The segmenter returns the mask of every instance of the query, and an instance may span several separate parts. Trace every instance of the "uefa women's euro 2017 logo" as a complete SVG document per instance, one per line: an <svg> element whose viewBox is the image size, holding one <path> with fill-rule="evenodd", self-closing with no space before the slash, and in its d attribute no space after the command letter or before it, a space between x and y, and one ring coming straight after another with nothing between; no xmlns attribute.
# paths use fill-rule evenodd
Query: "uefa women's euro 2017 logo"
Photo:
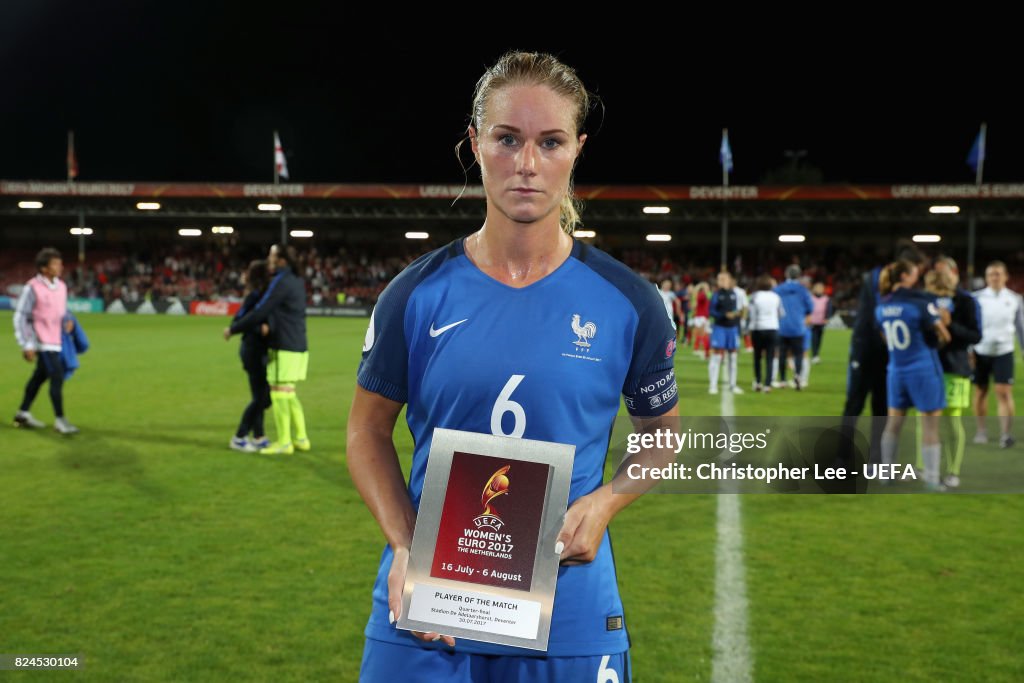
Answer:
<svg viewBox="0 0 1024 683"><path fill-rule="evenodd" d="M498 532L504 524L498 514L491 507L491 502L496 498L509 492L509 486L510 482L507 474L510 469L508 464L492 474L485 485L481 498L481 503L484 507L483 513L475 518L473 522L477 529L488 528Z"/></svg>

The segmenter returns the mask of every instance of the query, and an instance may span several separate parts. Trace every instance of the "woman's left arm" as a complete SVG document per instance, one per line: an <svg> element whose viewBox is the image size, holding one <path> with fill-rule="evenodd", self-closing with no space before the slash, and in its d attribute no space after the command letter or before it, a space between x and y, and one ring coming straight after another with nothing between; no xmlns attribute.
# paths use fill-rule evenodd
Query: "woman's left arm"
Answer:
<svg viewBox="0 0 1024 683"><path fill-rule="evenodd" d="M616 514L634 501L656 484L657 480L636 480L628 476L626 467L620 467L614 478L591 493L577 499L568 509L556 545L556 552L560 552L562 565L573 565L591 562L596 556L607 527ZM660 429L667 429L673 432L677 430L679 412L677 404L664 414L655 418L633 418L634 430L639 433L653 433ZM673 448L648 449L630 458L630 462L653 467L663 467L675 460L676 454Z"/></svg>

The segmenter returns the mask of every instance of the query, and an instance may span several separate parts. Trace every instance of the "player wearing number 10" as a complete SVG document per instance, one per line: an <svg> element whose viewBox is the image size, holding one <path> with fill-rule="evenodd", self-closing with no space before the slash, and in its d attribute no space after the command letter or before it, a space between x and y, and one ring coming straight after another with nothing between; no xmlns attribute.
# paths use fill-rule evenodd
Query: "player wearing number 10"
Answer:
<svg viewBox="0 0 1024 683"><path fill-rule="evenodd" d="M486 194L486 218L480 230L418 259L382 293L367 331L348 428L348 466L356 485L387 538L375 584L361 672L363 681L629 681L628 643L607 526L615 514L635 498L602 483L610 431L623 395L634 418L676 416L675 334L656 289L607 255L570 237L579 217L572 198L572 172L587 136L582 132L590 98L573 70L548 54L508 53L478 81L468 134ZM575 444L568 510L555 550L562 556L546 654L427 633L409 634L390 625L399 615L409 550L433 432L436 427ZM391 434L402 405L415 444L408 484L404 483Z"/></svg>
<svg viewBox="0 0 1024 683"><path fill-rule="evenodd" d="M876 318L883 331L889 354L887 373L888 417L882 439L882 462L894 462L899 435L907 410L915 407L922 416L922 456L925 467L924 477L927 488L940 490L939 477L940 448L938 434L938 419L946 405L942 369L936 349L939 343L948 343L951 338L932 296L912 290L919 277L918 267L910 261L900 260L889 265L880 272L879 289L883 297L875 312Z"/></svg>

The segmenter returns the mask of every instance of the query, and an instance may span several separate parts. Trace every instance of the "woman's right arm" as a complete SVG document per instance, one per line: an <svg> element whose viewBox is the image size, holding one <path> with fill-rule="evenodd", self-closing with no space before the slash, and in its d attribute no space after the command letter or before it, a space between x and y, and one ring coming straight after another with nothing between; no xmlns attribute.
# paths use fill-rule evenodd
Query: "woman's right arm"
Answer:
<svg viewBox="0 0 1024 683"><path fill-rule="evenodd" d="M410 500L393 441L393 431L403 405L357 386L349 416L347 434L347 461L350 474L361 496L380 526L389 545L396 551L410 548L415 521L415 514Z"/></svg>
<svg viewBox="0 0 1024 683"><path fill-rule="evenodd" d="M400 616L405 580L416 517L406 486L393 439L394 429L403 404L356 386L348 422L346 456L349 472L358 491L383 532L394 556L388 578L388 603L392 622ZM448 644L454 646L454 639L434 633L414 632L415 636L427 641L442 639Z"/></svg>

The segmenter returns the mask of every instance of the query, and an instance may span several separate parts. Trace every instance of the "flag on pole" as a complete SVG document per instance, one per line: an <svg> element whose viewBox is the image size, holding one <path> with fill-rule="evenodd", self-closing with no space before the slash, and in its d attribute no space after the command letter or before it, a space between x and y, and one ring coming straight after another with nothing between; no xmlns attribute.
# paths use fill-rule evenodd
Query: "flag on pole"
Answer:
<svg viewBox="0 0 1024 683"><path fill-rule="evenodd" d="M274 149L275 171L275 178L282 178L288 181L289 175L285 157L280 139L277 131L274 131Z"/></svg>
<svg viewBox="0 0 1024 683"><path fill-rule="evenodd" d="M720 162L727 174L733 170L733 157L729 141L727 129L723 128L720 150Z"/></svg>
<svg viewBox="0 0 1024 683"><path fill-rule="evenodd" d="M985 158L986 136L986 125L982 124L978 134L973 144L967 157L967 164L976 172L984 163Z"/></svg>
<svg viewBox="0 0 1024 683"><path fill-rule="evenodd" d="M67 178L69 182L77 178L78 174L78 165L74 147L74 135L73 131L68 131L68 140L66 164L67 164Z"/></svg>

